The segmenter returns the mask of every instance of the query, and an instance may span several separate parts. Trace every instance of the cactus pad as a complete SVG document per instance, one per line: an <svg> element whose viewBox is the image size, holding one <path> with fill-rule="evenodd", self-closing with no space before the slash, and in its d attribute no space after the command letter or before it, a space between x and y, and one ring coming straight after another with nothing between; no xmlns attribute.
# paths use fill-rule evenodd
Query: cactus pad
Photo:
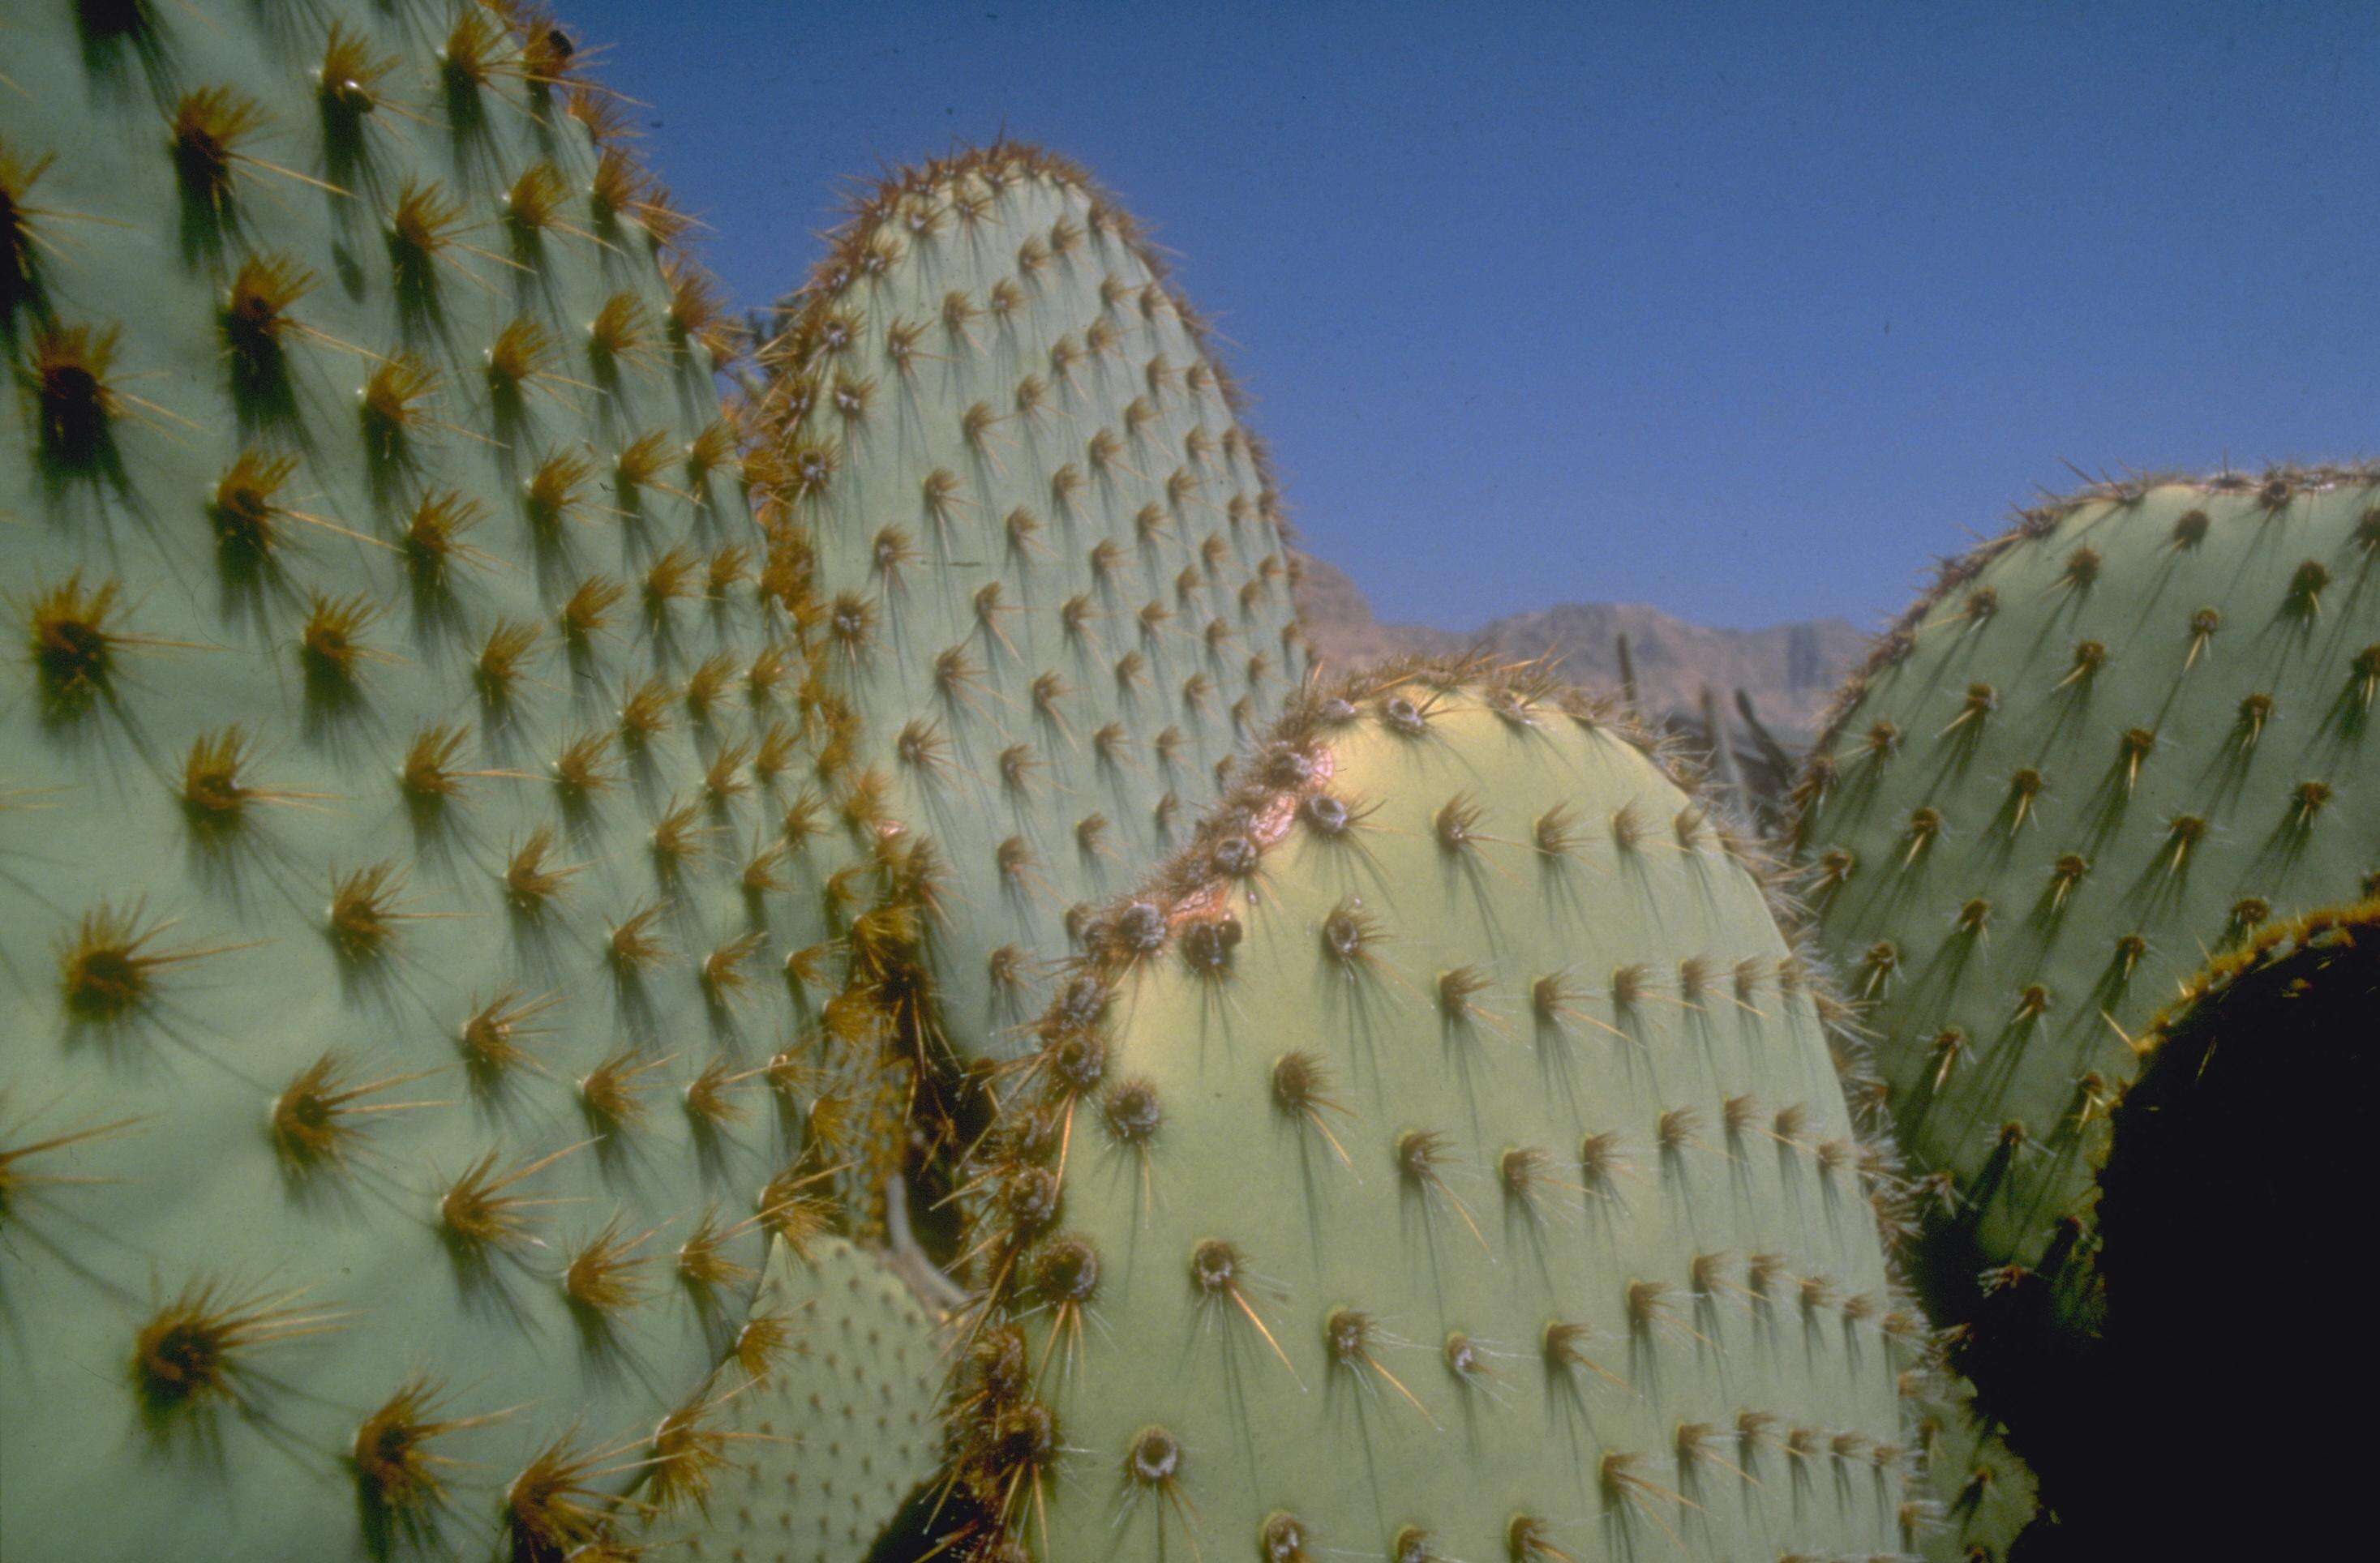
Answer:
<svg viewBox="0 0 2380 1563"><path fill-rule="evenodd" d="M838 1238L823 1237L796 1249L780 1240L734 1358L721 1367L706 1395L718 1412L700 1425L706 1468L700 1492L679 1491L638 1529L636 1541L695 1557L787 1563L858 1563L940 1463L937 1395L943 1379L942 1342L936 1321L880 1259ZM659 1498L650 1484L641 1496Z"/></svg>
<svg viewBox="0 0 2380 1563"><path fill-rule="evenodd" d="M2240 943L2265 920L2358 895L2374 866L2372 790L2359 782L2380 674L2380 594L2373 590L2380 493L2370 473L2322 469L2205 481L2113 485L2026 514L2014 530L1950 564L1849 688L1803 781L1799 842L1824 945L1869 1013L1899 1131L1917 1171L1935 1176L1932 1272L1954 1317L1973 1312L1975 1271L2011 1265L2050 1271L2070 1313L2091 1290L2072 1265L2108 1107L2133 1067L2130 1038L2207 952Z"/></svg>
<svg viewBox="0 0 2380 1563"><path fill-rule="evenodd" d="M715 390L716 297L670 245L684 224L618 142L615 101L574 77L568 35L524 9L322 2L304 6L49 4L10 7L0 119L0 587L15 647L0 711L0 942L8 1039L0 1066L0 1526L12 1556L337 1557L419 1545L545 1559L576 1548L649 1458L650 1431L712 1372L750 1301L767 1236L753 1218L782 1153L759 1067L791 1017L777 963L823 938L817 878L778 842L771 778L792 767L802 649L756 577L759 542Z"/></svg>
<svg viewBox="0 0 2380 1563"><path fill-rule="evenodd" d="M857 721L827 756L853 819L900 828L930 854L924 954L939 1000L937 1024L963 1059L1013 1054L1088 904L1107 899L1174 842L1217 788L1216 769L1244 735L1267 727L1298 676L1283 549L1264 453L1239 422L1240 399L1135 223L1072 164L1032 149L1003 143L896 176L866 200L806 287L788 302L765 406L780 439L773 463L789 500L787 546L810 574L827 680Z"/></svg>
<svg viewBox="0 0 2380 1563"><path fill-rule="evenodd" d="M1093 923L1089 953L1002 1081L1006 1107L983 1159L974 1268L988 1295L950 1411L955 1451L942 1521L980 1557L1522 1557L1835 1555L1896 1546L1906 1457L1893 1378L1916 1322L1895 1310L1860 1151L1815 1001L1765 901L1762 881L1694 800L1600 712L1520 678L1425 671L1303 700L1184 852Z"/></svg>
<svg viewBox="0 0 2380 1563"><path fill-rule="evenodd" d="M1961 1378L1921 1389L1913 1384L1916 1438L1930 1492L1905 1505L1901 1548L1938 1563L1995 1563L2009 1557L2019 1540L2040 1517L2037 1484L2032 1469L2009 1447L1998 1426L1974 1403L1973 1387Z"/></svg>

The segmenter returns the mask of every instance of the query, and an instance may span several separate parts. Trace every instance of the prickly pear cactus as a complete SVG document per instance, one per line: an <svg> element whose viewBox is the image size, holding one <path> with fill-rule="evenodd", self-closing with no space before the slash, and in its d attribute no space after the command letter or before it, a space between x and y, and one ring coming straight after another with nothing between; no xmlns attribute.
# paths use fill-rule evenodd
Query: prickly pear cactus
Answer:
<svg viewBox="0 0 2380 1563"><path fill-rule="evenodd" d="M2357 895L2374 864L2369 790L2357 785L2380 675L2380 593L2373 590L2380 493L2370 472L2319 469L2246 479L2109 485L2025 515L2013 531L1951 563L1850 686L1803 782L1799 843L1824 945L1867 1011L1899 1133L1918 1171L1934 1176L1928 1273L1951 1317L1974 1317L1989 1300L2037 1292L2050 1312L2087 1315L2093 1290L2076 1258L2109 1105L2134 1068L2131 1039L2206 952L2239 943L2267 919Z"/></svg>
<svg viewBox="0 0 2380 1563"><path fill-rule="evenodd" d="M1263 452L1239 422L1240 399L1135 223L1075 166L1036 149L1003 143L893 177L866 200L785 315L764 406L781 441L772 464L789 503L787 545L813 583L827 684L858 720L827 757L849 818L900 830L939 872L911 874L940 1028L962 1059L1013 1056L1089 904L1109 898L1176 842L1218 786L1217 769L1244 735L1265 729L1301 674L1280 524Z"/></svg>
<svg viewBox="0 0 2380 1563"><path fill-rule="evenodd" d="M1520 681L1444 672L1390 677L1300 706L1184 851L1095 921L1091 951L1002 1082L1005 1106L972 1193L981 1210L970 1266L985 1294L948 1410L953 1449L947 1491L922 1542L960 1557L1561 1557L1840 1556L1898 1547L1907 1455L1894 1380L1916 1325L1893 1303L1868 1179L1815 1001L1749 866L1657 763L1588 708Z"/></svg>
<svg viewBox="0 0 2380 1563"><path fill-rule="evenodd" d="M2009 1448L2000 1429L1975 1403L1973 1385L1932 1367L1912 1368L1903 1388L1915 1414L1915 1441L1925 1480L1924 1495L1904 1502L1901 1549L1937 1563L1994 1563L2018 1555L2013 1551L2040 1516L2037 1483L2032 1469Z"/></svg>
<svg viewBox="0 0 2380 1563"><path fill-rule="evenodd" d="M670 250L681 224L615 139L613 100L572 79L567 35L524 12L325 2L306 6L47 4L10 8L0 115L0 573L14 646L0 717L0 952L7 1011L0 1084L0 1532L12 1557L346 1557L409 1546L556 1558L590 1540L613 1491L648 1469L657 1424L698 1391L747 1313L770 1226L799 1215L761 1068L792 1019L778 963L821 939L817 879L776 827L796 756L802 654L756 580L759 543L715 391L717 309L706 281Z"/></svg>
<svg viewBox="0 0 2380 1563"><path fill-rule="evenodd" d="M623 1537L672 1554L762 1563L859 1563L940 1464L941 1440L936 1401L944 1378L943 1339L939 1323L880 1259L839 1238L820 1237L796 1246L779 1241L734 1355L715 1374L702 1402L712 1413L682 1435L686 1459L655 1467L662 1486L699 1482L698 1490L643 1494L662 1500Z"/></svg>

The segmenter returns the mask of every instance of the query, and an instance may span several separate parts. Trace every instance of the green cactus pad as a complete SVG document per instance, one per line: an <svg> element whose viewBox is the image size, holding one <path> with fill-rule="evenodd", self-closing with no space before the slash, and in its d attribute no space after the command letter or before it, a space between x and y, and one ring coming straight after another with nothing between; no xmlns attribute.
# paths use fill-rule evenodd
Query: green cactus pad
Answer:
<svg viewBox="0 0 2380 1563"><path fill-rule="evenodd" d="M802 650L757 582L759 543L713 382L716 303L670 243L684 225L618 143L615 101L572 77L568 37L528 12L323 0L305 6L48 4L10 7L0 115L0 587L15 647L0 715L0 953L7 1011L0 1092L0 1532L12 1557L347 1557L410 1546L554 1557L586 1539L661 1417L704 1382L750 1302L767 1235L751 1218L784 1150L760 1068L794 1020L778 963L823 939L818 875L778 843L774 774L793 767Z"/></svg>
<svg viewBox="0 0 2380 1563"><path fill-rule="evenodd" d="M2007 1445L2000 1430L1973 1403L1973 1386L1956 1377L1925 1392L1913 1385L1918 1445L1929 1494L1904 1505L1901 1549L1937 1563L1994 1563L2006 1558L2040 1515L2037 1484L2031 1468Z"/></svg>
<svg viewBox="0 0 2380 1563"><path fill-rule="evenodd" d="M2080 1302L2090 1289L2068 1276L2109 1104L2132 1070L2131 1038L2207 952L2241 942L2263 920L2358 895L2375 861L2366 733L2380 672L2380 599L2371 572L2380 525L2371 474L2325 469L2241 479L2115 485L2027 514L2012 532L1952 563L1849 688L1803 781L1799 839L1823 942L1867 1013L1901 1138L1919 1172L1938 1175L1936 1232L1954 1294L1983 1266L2050 1268Z"/></svg>
<svg viewBox="0 0 2380 1563"><path fill-rule="evenodd" d="M1131 219L1072 164L1030 148L1003 143L895 176L866 200L806 287L789 302L767 400L795 551L811 575L828 681L859 721L832 757L853 818L921 841L935 865L924 950L947 1040L965 1060L1012 1056L1087 904L1107 900L1174 843L1217 790L1217 769L1243 736L1267 728L1302 672L1269 472L1205 333Z"/></svg>
<svg viewBox="0 0 2380 1563"><path fill-rule="evenodd" d="M1815 996L1765 901L1762 878L1694 800L1604 713L1524 680L1444 672L1390 676L1301 704L1183 853L1093 925L1091 952L1003 1080L1006 1108L984 1157L974 1272L988 1294L949 1412L956 1449L943 1518L974 1557L1530 1558L1870 1553L1897 1546L1907 1457L1894 1377L1923 1332L1893 1302L1866 1174Z"/></svg>
<svg viewBox="0 0 2380 1563"><path fill-rule="evenodd" d="M633 1540L672 1555L780 1563L858 1563L940 1464L941 1439L935 1407L944 1374L940 1324L880 1258L831 1236L809 1242L801 1253L779 1240L735 1358L722 1366L705 1395L715 1411L699 1422L676 1481L662 1466L640 1495L658 1510L636 1529Z"/></svg>

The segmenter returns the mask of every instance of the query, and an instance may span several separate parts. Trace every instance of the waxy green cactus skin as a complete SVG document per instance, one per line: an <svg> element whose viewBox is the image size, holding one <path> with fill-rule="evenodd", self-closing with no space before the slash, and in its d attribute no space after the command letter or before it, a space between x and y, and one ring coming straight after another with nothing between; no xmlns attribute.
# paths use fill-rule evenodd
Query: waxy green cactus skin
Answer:
<svg viewBox="0 0 2380 1563"><path fill-rule="evenodd" d="M1942 1174L1936 1236L1982 1265L2068 1268L2111 1101L2133 1067L2129 1041L2205 953L2238 942L2263 919L2358 894L2379 854L2367 791L2356 782L2380 660L2380 600L2370 588L2380 491L2367 473L2319 470L2242 479L2116 486L2030 513L2015 531L1952 564L1852 686L1805 778L1798 841L1822 940L1873 1028L1900 1134L1919 1174Z"/></svg>
<svg viewBox="0 0 2380 1563"><path fill-rule="evenodd" d="M675 220L630 161L589 133L613 117L600 90L574 91L560 34L475 6L41 4L9 9L0 159L9 184L1 263L0 576L12 642L0 720L0 962L6 1010L0 1090L0 1532L12 1557L137 1557L178 1539L209 1556L344 1557L398 1550L558 1557L647 1462L650 1433L716 1366L749 1302L767 1236L750 1218L785 1151L758 1070L792 1018L776 963L825 937L817 877L799 853L773 854L776 788L760 757L790 752L802 649L755 580L759 546L715 392L705 284L666 254Z"/></svg>
<svg viewBox="0 0 2380 1563"><path fill-rule="evenodd" d="M1245 735L1264 730L1302 672L1278 515L1264 452L1239 422L1240 398L1136 224L1075 167L1043 151L1003 143L893 177L868 199L783 315L786 330L762 355L775 373L761 406L778 440L788 519L811 551L826 681L858 717L843 784L878 795L882 818L925 845L944 872L923 932L943 1038L963 1060L1013 1056L1088 906L1110 897L1173 844L1218 787L1216 769Z"/></svg>
<svg viewBox="0 0 2380 1563"><path fill-rule="evenodd" d="M952 1406L953 1493L942 1520L965 1557L1555 1557L1837 1556L1897 1550L1908 1458L1895 1382L1924 1335L1894 1304L1861 1152L1816 1003L1749 866L1661 768L1588 708L1526 683L1442 675L1385 680L1303 705L1184 852L1093 926L1090 956L1003 1081L1007 1107L982 1158L975 1272L989 1298ZM1007 1340L1024 1342L1024 1366L999 1365Z"/></svg>
<svg viewBox="0 0 2380 1563"><path fill-rule="evenodd" d="M1920 1186L1916 1275L1932 1310L1955 1326L1952 1362L1973 1381L1982 1412L2040 1472L2043 1502L2070 1521L2104 1495L2103 1408L2134 1397L2081 1390L2106 1373L2098 1334L2106 1317L2094 1203L2111 1117L2156 1008L2213 952L2239 947L2272 920L2364 892L2380 849L2358 770L2380 671L2380 622L2369 574L2380 534L2380 483L2361 468L2312 468L2242 478L2112 483L2024 514L2012 530L1950 563L1850 684L1802 782L1796 848L1818 936L1871 1030L1896 1129Z"/></svg>
<svg viewBox="0 0 2380 1563"><path fill-rule="evenodd" d="M1888 1551L1912 1533L1896 1378L1923 1354L1876 1235L1892 1169L1854 1134L1815 983L1778 930L1758 869L1632 735L1525 677L1416 672L1302 704L1251 773L1226 762L1276 715L1301 673L1276 501L1235 393L1131 221L1062 159L1009 145L941 163L872 197L792 312L748 422L718 403L718 304L548 18L476 3L162 7L136 2L12 13L0 121L0 331L14 382L0 420L0 574L21 650L0 730L0 960L11 1041L0 1059L0 1533L30 1556L143 1556L174 1538L231 1557L884 1557L958 1533L967 1556L1166 1555L1190 1542L1291 1560L1348 1546L1398 1558ZM965 1365L933 1416L948 1332L877 1257L816 1230L840 1217L873 1236L891 1171L957 1148L896 1049L908 1025L985 1069L1003 1110L957 1200L978 1218Z"/></svg>
<svg viewBox="0 0 2380 1563"><path fill-rule="evenodd" d="M796 1249L779 1239L752 1311L753 1329L772 1332L749 1353L763 1371L755 1375L739 1357L722 1364L705 1393L719 1410L703 1424L719 1460L701 1502L625 1527L625 1539L670 1555L771 1563L861 1563L907 1500L922 1491L940 1463L941 1441L936 1404L944 1377L946 1337L940 1323L879 1257L839 1238L820 1237Z"/></svg>
<svg viewBox="0 0 2380 1563"><path fill-rule="evenodd" d="M1920 1451L1928 1494L1903 1506L1902 1549L1938 1563L1993 1563L2008 1557L2039 1515L2038 1484L2031 1468L2010 1448L1997 1424L1974 1404L1973 1386L1954 1376L1937 1384L1932 1373L1921 1369L1923 1388L1912 1383L1916 1448Z"/></svg>

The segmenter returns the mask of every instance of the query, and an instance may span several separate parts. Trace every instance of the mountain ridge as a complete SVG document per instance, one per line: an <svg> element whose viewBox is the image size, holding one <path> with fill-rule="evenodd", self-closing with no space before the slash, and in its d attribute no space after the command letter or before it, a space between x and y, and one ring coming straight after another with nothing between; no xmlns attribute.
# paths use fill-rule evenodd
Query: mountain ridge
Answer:
<svg viewBox="0 0 2380 1563"><path fill-rule="evenodd" d="M1750 697L1763 721L1782 742L1807 743L1837 685L1864 654L1869 638L1847 621L1832 618L1793 622L1751 630L1699 625L1643 603L1565 602L1496 618L1471 633L1380 622L1358 585L1336 565L1309 554L1301 554L1296 602L1309 640L1325 669L1341 671L1399 654L1445 655L1477 647L1512 660L1545 659L1565 677L1586 687L1617 691L1621 684L1617 637L1626 634L1640 700L1652 717L1697 713L1705 686L1728 702L1738 689Z"/></svg>

